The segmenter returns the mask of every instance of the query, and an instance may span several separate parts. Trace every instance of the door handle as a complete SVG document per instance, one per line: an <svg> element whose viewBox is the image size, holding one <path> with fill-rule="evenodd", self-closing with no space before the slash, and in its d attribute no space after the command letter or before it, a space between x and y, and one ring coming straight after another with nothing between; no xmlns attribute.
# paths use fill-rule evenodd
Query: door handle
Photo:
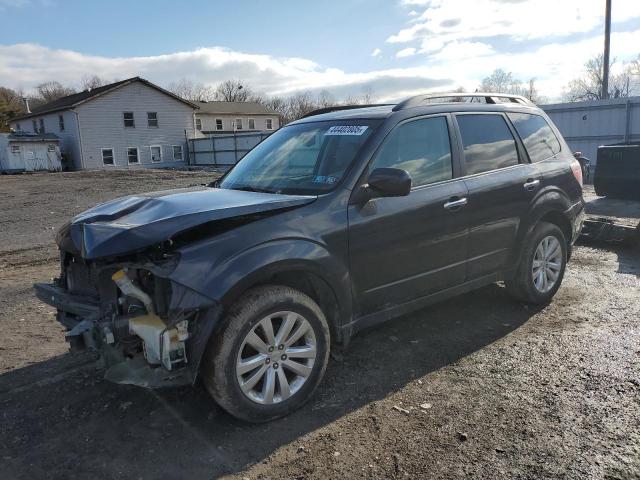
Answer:
<svg viewBox="0 0 640 480"><path fill-rule="evenodd" d="M465 197L457 199L456 198L458 197L453 197L450 199L444 204L444 208L448 210L456 210L463 206L467 205L467 198Z"/></svg>
<svg viewBox="0 0 640 480"><path fill-rule="evenodd" d="M541 180L537 179L528 179L523 185L526 191L532 191L536 189L539 185Z"/></svg>

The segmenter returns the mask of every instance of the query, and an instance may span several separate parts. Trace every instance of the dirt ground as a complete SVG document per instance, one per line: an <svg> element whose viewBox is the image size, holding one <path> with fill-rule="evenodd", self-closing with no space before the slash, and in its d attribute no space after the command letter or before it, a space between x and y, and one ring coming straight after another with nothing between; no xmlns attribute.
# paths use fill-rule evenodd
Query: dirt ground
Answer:
<svg viewBox="0 0 640 480"><path fill-rule="evenodd" d="M511 300L500 285L494 285L359 334L341 361L333 360L316 396L301 410L284 419L264 425L248 425L231 418L210 401L202 387L152 391L107 383L87 355L70 355L51 308L40 304L33 296L30 284L56 276L58 267L53 233L65 220L97 202L130 193L206 183L213 174L141 171L135 172L43 174L0 176L0 479L161 479L392 478L640 479L640 251L629 247L577 246L562 287L551 305L538 310Z"/></svg>

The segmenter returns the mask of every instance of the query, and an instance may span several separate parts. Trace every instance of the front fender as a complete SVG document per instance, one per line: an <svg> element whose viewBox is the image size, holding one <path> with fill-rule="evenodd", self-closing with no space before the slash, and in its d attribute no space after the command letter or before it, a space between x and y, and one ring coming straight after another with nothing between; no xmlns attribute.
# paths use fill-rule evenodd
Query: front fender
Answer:
<svg viewBox="0 0 640 480"><path fill-rule="evenodd" d="M349 319L351 315L351 293L348 268L345 261L331 254L324 245L311 240L298 238L288 238L265 242L238 253L218 263L204 259L195 252L183 254L177 267L171 274L171 279L184 285L222 304L229 304L244 291L254 285L263 282L277 273L292 272L305 272L314 274L325 282L332 290L336 298L341 319Z"/></svg>

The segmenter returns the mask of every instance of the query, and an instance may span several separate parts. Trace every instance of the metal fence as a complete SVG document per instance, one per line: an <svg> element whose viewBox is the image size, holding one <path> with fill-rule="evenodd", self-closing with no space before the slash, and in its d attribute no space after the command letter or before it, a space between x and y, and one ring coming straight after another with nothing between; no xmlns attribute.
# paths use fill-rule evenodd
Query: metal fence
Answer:
<svg viewBox="0 0 640 480"><path fill-rule="evenodd" d="M640 142L640 97L623 98L595 101L545 105L540 106L554 122L573 151L580 151L591 160L591 165L595 167L598 146L621 143L635 143Z"/></svg>
<svg viewBox="0 0 640 480"><path fill-rule="evenodd" d="M188 139L189 155L189 164L200 166L226 166L233 165L239 161L243 156L263 140L269 136L273 132L253 132L249 133L241 133L226 135L214 135L204 138Z"/></svg>

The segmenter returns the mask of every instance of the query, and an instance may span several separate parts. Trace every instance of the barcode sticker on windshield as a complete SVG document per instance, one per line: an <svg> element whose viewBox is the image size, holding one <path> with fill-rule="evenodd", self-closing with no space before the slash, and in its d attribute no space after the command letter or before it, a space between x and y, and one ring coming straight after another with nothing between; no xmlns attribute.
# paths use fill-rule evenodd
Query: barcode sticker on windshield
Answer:
<svg viewBox="0 0 640 480"><path fill-rule="evenodd" d="M361 135L365 132L368 127L366 126L355 126L333 126L329 128L325 135L352 135L357 136Z"/></svg>

